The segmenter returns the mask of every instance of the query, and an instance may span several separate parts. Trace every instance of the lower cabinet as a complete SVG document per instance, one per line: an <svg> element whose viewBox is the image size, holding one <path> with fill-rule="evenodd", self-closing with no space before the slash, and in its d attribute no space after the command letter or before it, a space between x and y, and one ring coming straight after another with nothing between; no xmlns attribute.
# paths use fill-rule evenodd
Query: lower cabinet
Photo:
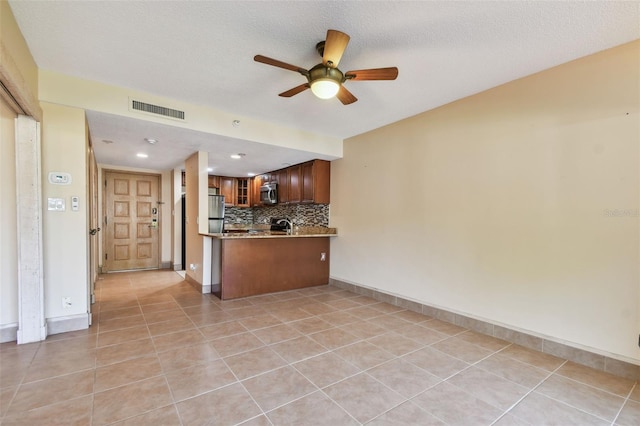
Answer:
<svg viewBox="0 0 640 426"><path fill-rule="evenodd" d="M292 237L290 238L245 238L214 240L222 243L219 251L213 250L216 255L212 259L213 274L220 284L213 291L217 296L224 300L307 287L325 285L329 283L330 237Z"/></svg>

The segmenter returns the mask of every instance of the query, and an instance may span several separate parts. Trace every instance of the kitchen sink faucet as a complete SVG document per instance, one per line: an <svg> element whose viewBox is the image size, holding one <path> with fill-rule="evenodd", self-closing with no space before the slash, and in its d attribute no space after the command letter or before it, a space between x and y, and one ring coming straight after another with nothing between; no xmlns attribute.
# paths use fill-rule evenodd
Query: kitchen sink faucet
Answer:
<svg viewBox="0 0 640 426"><path fill-rule="evenodd" d="M287 233L291 235L293 232L293 221L287 218L284 218L279 220L278 219L277 224L279 224L286 223L288 228L287 229Z"/></svg>

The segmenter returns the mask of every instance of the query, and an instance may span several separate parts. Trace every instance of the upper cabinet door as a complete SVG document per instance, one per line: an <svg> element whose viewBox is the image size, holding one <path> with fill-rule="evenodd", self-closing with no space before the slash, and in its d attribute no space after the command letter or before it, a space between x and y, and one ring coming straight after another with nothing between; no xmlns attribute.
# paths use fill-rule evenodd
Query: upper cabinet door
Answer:
<svg viewBox="0 0 640 426"><path fill-rule="evenodd" d="M211 188L219 188L220 186L220 180L219 176L209 175L208 176L208 187Z"/></svg>
<svg viewBox="0 0 640 426"><path fill-rule="evenodd" d="M251 206L254 207L261 206L262 204L260 198L260 188L262 184L264 178L260 175L250 178L251 198Z"/></svg>
<svg viewBox="0 0 640 426"><path fill-rule="evenodd" d="M330 162L322 160L315 160L301 165L301 185L302 191L301 202L305 203L330 204Z"/></svg>
<svg viewBox="0 0 640 426"><path fill-rule="evenodd" d="M278 204L289 204L289 182L288 169L284 169L277 172L278 190Z"/></svg>
<svg viewBox="0 0 640 426"><path fill-rule="evenodd" d="M301 200L302 203L313 203L315 194L314 187L314 162L309 162L301 165L301 187L302 191Z"/></svg>
<svg viewBox="0 0 640 426"><path fill-rule="evenodd" d="M235 204L239 207L250 207L250 191L251 193L249 182L249 178L236 178L236 200Z"/></svg>
<svg viewBox="0 0 640 426"><path fill-rule="evenodd" d="M300 165L290 167L287 169L288 173L289 195L288 200L290 204L296 203L300 203L302 199L302 188L301 169Z"/></svg>
<svg viewBox="0 0 640 426"><path fill-rule="evenodd" d="M228 177L220 177L220 195L223 195L225 198L225 206L236 206L236 178Z"/></svg>

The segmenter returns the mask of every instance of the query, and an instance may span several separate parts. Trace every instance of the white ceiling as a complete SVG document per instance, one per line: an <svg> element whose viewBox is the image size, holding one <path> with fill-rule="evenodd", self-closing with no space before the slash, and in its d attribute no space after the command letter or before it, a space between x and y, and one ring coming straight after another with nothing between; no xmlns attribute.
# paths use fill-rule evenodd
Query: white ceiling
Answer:
<svg viewBox="0 0 640 426"><path fill-rule="evenodd" d="M332 137L347 138L574 59L640 38L640 2L636 1L411 1L129 1L10 1L11 8L39 68L154 94ZM216 173L241 176L248 172L263 172L308 159L313 154L206 134L89 111L89 125L99 163L166 170L175 167L196 149L215 153L210 163L217 168ZM348 81L345 86L360 100L345 107L337 99L319 100L308 90L289 99L277 95L306 81L300 74L252 61L256 53L309 69L321 61L315 49L316 43L324 39L328 28L347 32L352 37L340 64L342 70L398 66L399 74L397 81ZM122 147L144 144L143 137L152 137L162 141L152 147L158 154L142 163ZM248 154L243 161L231 162L225 155L242 150Z"/></svg>

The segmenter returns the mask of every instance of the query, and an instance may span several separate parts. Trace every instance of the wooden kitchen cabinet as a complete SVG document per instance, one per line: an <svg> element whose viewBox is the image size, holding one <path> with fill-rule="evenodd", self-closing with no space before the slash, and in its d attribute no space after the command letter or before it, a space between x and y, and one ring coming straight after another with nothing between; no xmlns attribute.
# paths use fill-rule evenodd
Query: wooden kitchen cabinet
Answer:
<svg viewBox="0 0 640 426"><path fill-rule="evenodd" d="M301 202L302 198L302 189L301 185L302 181L301 176L301 165L295 165L297 166L292 166L287 169L288 191L288 198L289 204L296 204Z"/></svg>
<svg viewBox="0 0 640 426"><path fill-rule="evenodd" d="M220 184L219 189L220 189L219 194L225 196L225 206L236 206L236 198L237 194L236 189L236 178L230 177L224 177L219 177Z"/></svg>
<svg viewBox="0 0 640 426"><path fill-rule="evenodd" d="M277 182L278 177L277 176L277 172L267 172L269 173L264 173L257 176L255 176L260 178L262 184L264 184L272 182Z"/></svg>
<svg viewBox="0 0 640 426"><path fill-rule="evenodd" d="M273 172L266 173L250 178L241 178L218 176L209 176L209 186L219 187L219 194L225 196L225 206L250 207L257 207L263 205L260 200L260 188L264 183L273 182L278 183L278 203L284 205L305 203L330 204L330 162L323 160L313 160Z"/></svg>
<svg viewBox="0 0 640 426"><path fill-rule="evenodd" d="M208 175L208 188L219 188L220 186L220 176ZM181 185L184 187L186 184L186 176L185 172L181 172Z"/></svg>
<svg viewBox="0 0 640 426"><path fill-rule="evenodd" d="M330 204L330 162L323 160L315 160L300 165L300 173L301 203L305 203Z"/></svg>
<svg viewBox="0 0 640 426"><path fill-rule="evenodd" d="M314 286L326 285L329 281L330 237L286 237L284 238L235 238L213 241L219 248L211 251L219 254L212 259L212 270L219 271L220 283L212 292L223 300L232 299Z"/></svg>
<svg viewBox="0 0 640 426"><path fill-rule="evenodd" d="M251 195L251 207L257 207L262 205L260 198L260 188L262 184L263 180L262 175L258 175L250 179Z"/></svg>
<svg viewBox="0 0 640 426"><path fill-rule="evenodd" d="M289 188L288 169L283 169L277 172L278 192L278 204L289 204Z"/></svg>
<svg viewBox="0 0 640 426"><path fill-rule="evenodd" d="M330 162L323 160L314 160L308 162L289 167L272 173L272 179L278 183L278 204L284 204L312 203L321 204L330 204Z"/></svg>
<svg viewBox="0 0 640 426"><path fill-rule="evenodd" d="M251 207L250 200L250 193L251 191L249 183L250 178L236 178L236 196L235 205L238 207Z"/></svg>
<svg viewBox="0 0 640 426"><path fill-rule="evenodd" d="M219 188L220 186L220 176L208 175L208 188Z"/></svg>

